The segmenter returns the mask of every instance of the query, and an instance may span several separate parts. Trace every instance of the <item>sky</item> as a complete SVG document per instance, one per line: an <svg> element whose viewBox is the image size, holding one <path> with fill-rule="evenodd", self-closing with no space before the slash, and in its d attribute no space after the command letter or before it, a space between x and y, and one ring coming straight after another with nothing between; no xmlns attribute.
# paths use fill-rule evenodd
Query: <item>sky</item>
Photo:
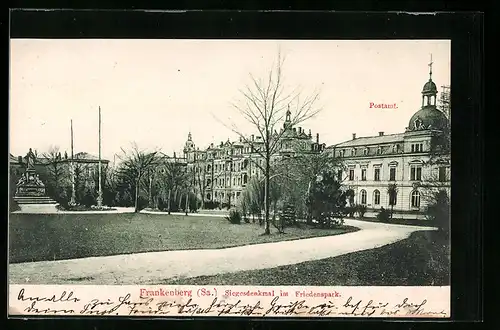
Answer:
<svg viewBox="0 0 500 330"><path fill-rule="evenodd" d="M73 120L74 152L98 153L98 109L101 108L102 124L102 156L110 160L135 143L143 150L159 149L167 154L180 153L190 131L196 145L202 149L211 144L238 137L222 123L236 121L242 131L249 135L256 132L254 128L243 121L231 104L242 98L239 90L249 83L249 73L258 78L264 77L280 52L286 56L284 67L284 80L287 87L301 86L306 93L318 88L321 92L318 105L323 109L317 116L300 125L307 131L311 128L313 135L319 132L321 142L329 146L352 138L352 133L362 136L377 135L380 130L387 134L404 132L411 116L421 107L421 89L429 77L429 64L432 53L432 78L438 87L450 84L451 41L447 40L356 40L347 41L327 40L149 40L77 39L10 39L9 132L10 154L25 155L30 147L42 154L54 145L70 154L70 121ZM371 103L397 104L397 109L369 108Z"/></svg>

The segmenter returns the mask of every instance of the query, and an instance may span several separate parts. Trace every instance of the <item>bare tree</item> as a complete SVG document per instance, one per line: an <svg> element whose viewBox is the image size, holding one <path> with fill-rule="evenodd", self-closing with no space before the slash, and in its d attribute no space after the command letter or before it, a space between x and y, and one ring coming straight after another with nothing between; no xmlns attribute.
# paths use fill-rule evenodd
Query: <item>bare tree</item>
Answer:
<svg viewBox="0 0 500 330"><path fill-rule="evenodd" d="M62 185L62 181L64 174L64 166L61 161L61 154L58 146L51 146L48 151L48 152L43 154L43 157L47 163L46 167L48 178L53 186L53 192L55 195L54 197L58 199L61 191Z"/></svg>
<svg viewBox="0 0 500 330"><path fill-rule="evenodd" d="M299 189L301 196L305 197L304 202L310 195L312 186L318 176L325 171L333 171L344 168L344 166L341 159L337 158L330 153L326 152L316 153L303 153L297 152L296 156L282 159L278 168L279 173L282 177L287 179L286 190L288 195L297 195L293 190ZM307 207L307 223L312 224L312 216L311 203L306 203L310 206ZM337 181L340 181L337 177Z"/></svg>
<svg viewBox="0 0 500 330"><path fill-rule="evenodd" d="M297 88L288 93L285 89L283 69L285 60L278 51L277 62L271 68L267 77L258 80L250 73L251 83L240 90L241 98L238 102L232 104L235 110L249 123L256 129L260 137L259 143L247 137L238 127L235 123L222 123L240 137L242 141L251 147L254 152L264 159L264 166L256 165L262 169L265 178L265 195L264 199L265 219L265 234L270 234L270 200L269 191L271 172L271 159L280 149L283 135L293 126L305 121L319 113L321 109L316 106L319 96L319 92L315 91L311 95L306 95ZM285 120L286 126L278 132L277 127Z"/></svg>
<svg viewBox="0 0 500 330"><path fill-rule="evenodd" d="M119 156L122 161L120 168L120 174L131 182L135 188L135 212L139 212L138 200L140 191L141 181L144 177L146 177L151 168L155 167L159 164L160 160L158 156L158 151L147 152L139 149L137 145L133 143L131 152L127 152L122 148L123 155Z"/></svg>

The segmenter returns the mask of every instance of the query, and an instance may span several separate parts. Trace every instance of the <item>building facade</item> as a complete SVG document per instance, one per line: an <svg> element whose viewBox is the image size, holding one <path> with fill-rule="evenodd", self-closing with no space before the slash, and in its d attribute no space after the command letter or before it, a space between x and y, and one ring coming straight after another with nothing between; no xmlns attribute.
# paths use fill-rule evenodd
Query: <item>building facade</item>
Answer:
<svg viewBox="0 0 500 330"><path fill-rule="evenodd" d="M190 132L183 150L188 172L192 174L192 182L199 196L206 202L214 201L222 204L237 205L243 191L251 179L264 179L263 172L265 162L259 151L264 150L264 143L262 137L253 135L234 141L228 140L217 145L213 144L202 150L195 145ZM275 131L275 135L280 135L277 152L273 154L272 160L293 155L298 152L303 153L318 153L323 151L327 145L320 142L319 134L314 138L310 129L308 133L301 127L292 127L290 118L291 112L287 111L285 120L279 133Z"/></svg>
<svg viewBox="0 0 500 330"><path fill-rule="evenodd" d="M353 203L367 205L368 210L376 210L383 207L387 209L393 204L394 211L403 212L420 213L424 211L427 203L425 195L429 191L429 187L438 187L446 189L450 197L450 185L451 165L449 160L438 163L430 162L433 151L431 147L431 142L434 136L442 133L450 124L449 118L437 106L437 89L435 84L432 80L432 67L429 79L425 84L422 91L422 106L410 119L405 131L401 133L386 135L381 131L378 136L358 137L354 133L352 139L327 148L326 152L330 152L334 156L342 158L344 167L338 174L345 186L353 190L355 194ZM390 201L388 187L395 184L397 188L394 201Z"/></svg>

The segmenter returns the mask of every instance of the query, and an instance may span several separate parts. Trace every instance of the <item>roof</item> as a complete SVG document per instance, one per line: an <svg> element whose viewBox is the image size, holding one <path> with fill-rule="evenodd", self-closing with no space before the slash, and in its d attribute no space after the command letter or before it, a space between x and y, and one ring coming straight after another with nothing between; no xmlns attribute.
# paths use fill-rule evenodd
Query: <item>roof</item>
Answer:
<svg viewBox="0 0 500 330"><path fill-rule="evenodd" d="M11 154L9 154L9 161L12 162L19 162L19 159L13 155Z"/></svg>
<svg viewBox="0 0 500 330"><path fill-rule="evenodd" d="M437 89L435 84L430 78L429 81L425 83L424 87L423 88L422 93L436 93L437 91Z"/></svg>
<svg viewBox="0 0 500 330"><path fill-rule="evenodd" d="M396 134L392 134L379 136L361 137L343 142L329 147L330 150L333 147L337 148L342 147L352 147L368 145L390 144L391 143L403 142L405 133L398 133Z"/></svg>
<svg viewBox="0 0 500 330"><path fill-rule="evenodd" d="M410 118L408 126L410 130L433 129L441 130L447 126L448 120L443 112L442 112L432 105L433 106L426 106L422 108L418 111Z"/></svg>

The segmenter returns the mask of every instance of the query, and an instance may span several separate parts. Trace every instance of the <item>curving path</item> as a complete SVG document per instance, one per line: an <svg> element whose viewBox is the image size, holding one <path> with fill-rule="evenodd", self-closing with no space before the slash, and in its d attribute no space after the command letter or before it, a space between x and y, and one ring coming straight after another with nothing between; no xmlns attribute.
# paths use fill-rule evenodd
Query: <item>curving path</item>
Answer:
<svg viewBox="0 0 500 330"><path fill-rule="evenodd" d="M432 230L436 228L385 224L351 220L346 220L345 224L360 228L359 231L340 235L244 246L213 250L194 250L155 252L54 261L33 262L9 265L9 283L14 284L28 283L33 284L98 284L103 285L146 284L159 284L164 279L176 277L191 277L257 269L270 268L337 256L353 252L376 248L407 238L413 231Z"/></svg>

